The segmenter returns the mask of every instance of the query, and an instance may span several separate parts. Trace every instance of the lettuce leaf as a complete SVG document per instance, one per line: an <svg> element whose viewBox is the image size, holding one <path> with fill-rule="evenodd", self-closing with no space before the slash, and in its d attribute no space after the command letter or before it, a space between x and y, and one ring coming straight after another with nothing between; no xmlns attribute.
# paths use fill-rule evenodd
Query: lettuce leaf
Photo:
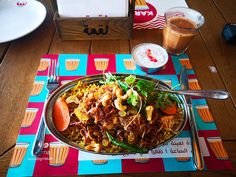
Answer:
<svg viewBox="0 0 236 177"><path fill-rule="evenodd" d="M129 76L125 78L125 82L129 85L135 84L134 83L136 79L137 78L133 75L129 75Z"/></svg>
<svg viewBox="0 0 236 177"><path fill-rule="evenodd" d="M127 100L127 103L135 107L137 104L139 100L138 93L135 91L133 91L133 92Z"/></svg>

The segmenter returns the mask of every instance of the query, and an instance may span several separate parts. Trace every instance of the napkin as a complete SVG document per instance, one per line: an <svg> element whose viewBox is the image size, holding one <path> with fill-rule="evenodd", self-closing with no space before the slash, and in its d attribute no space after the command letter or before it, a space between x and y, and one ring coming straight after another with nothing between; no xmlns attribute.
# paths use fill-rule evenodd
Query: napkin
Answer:
<svg viewBox="0 0 236 177"><path fill-rule="evenodd" d="M164 15L165 11L170 8L177 7L188 7L186 2L184 1L186 0L136 0L135 13L134 22L134 26L132 26L136 29L158 29L158 28L162 29L164 25L165 20Z"/></svg>
<svg viewBox="0 0 236 177"><path fill-rule="evenodd" d="M128 0L57 0L58 12L60 17L127 17L128 15L128 6L129 8Z"/></svg>
<svg viewBox="0 0 236 177"><path fill-rule="evenodd" d="M185 0L170 0L172 1L166 0L146 0L146 2L148 2L154 6L157 10L158 11L158 15L163 16L164 16L165 11L169 9L169 8L178 7L188 7L188 6Z"/></svg>

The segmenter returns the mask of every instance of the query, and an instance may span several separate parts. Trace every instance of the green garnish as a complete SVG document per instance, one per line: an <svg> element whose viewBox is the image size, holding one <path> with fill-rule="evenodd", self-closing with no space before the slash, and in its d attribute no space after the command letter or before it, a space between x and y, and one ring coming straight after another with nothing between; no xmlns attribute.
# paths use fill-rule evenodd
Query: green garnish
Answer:
<svg viewBox="0 0 236 177"><path fill-rule="evenodd" d="M136 79L137 78L133 75L129 75L129 76L125 78L125 82L129 85L135 84L134 83Z"/></svg>
<svg viewBox="0 0 236 177"><path fill-rule="evenodd" d="M100 80L99 83L104 84L112 84L117 80L120 78L120 77L113 75L109 72L107 73L105 73L105 79L104 80Z"/></svg>
<svg viewBox="0 0 236 177"><path fill-rule="evenodd" d="M127 91L129 87L128 85L120 80L117 80L118 83L122 90L123 89L125 91Z"/></svg>
<svg viewBox="0 0 236 177"><path fill-rule="evenodd" d="M174 103L172 102L180 103L179 99L174 95L170 93L166 92L162 92L155 90L156 85L157 83L147 80L141 79L136 82L136 76L132 75L130 75L124 78L124 83L119 76L112 75L110 72L105 74L105 79L104 83L112 84L115 82L117 82L122 90L126 92L129 88L133 88L133 92L129 97L127 100L127 103L135 107L138 104L139 100L139 95L144 97L147 98L143 101L146 101L148 105L149 104L153 104L154 103L156 109L162 108L162 110L166 106L171 105Z"/></svg>
<svg viewBox="0 0 236 177"><path fill-rule="evenodd" d="M135 107L137 105L139 98L138 97L138 93L135 91L133 91L133 92L129 98L128 97L127 103Z"/></svg>
<svg viewBox="0 0 236 177"><path fill-rule="evenodd" d="M150 95L154 90L156 84L153 82L146 80L139 80L136 85L136 86L143 96L148 97L148 95Z"/></svg>
<svg viewBox="0 0 236 177"><path fill-rule="evenodd" d="M106 131L106 134L110 142L119 147L126 149L130 152L137 153L144 153L148 152L148 150L143 148L138 147L130 144L128 144L118 141L111 136L109 132Z"/></svg>
<svg viewBox="0 0 236 177"><path fill-rule="evenodd" d="M179 103L180 105L180 103L179 99L175 96L173 94L169 93L169 98L177 103Z"/></svg>
<svg viewBox="0 0 236 177"><path fill-rule="evenodd" d="M172 102L180 103L180 102L177 97L170 93L164 92L157 92L157 96L155 100L155 107L156 109L160 108L164 109L165 107L169 105L173 105L174 103Z"/></svg>

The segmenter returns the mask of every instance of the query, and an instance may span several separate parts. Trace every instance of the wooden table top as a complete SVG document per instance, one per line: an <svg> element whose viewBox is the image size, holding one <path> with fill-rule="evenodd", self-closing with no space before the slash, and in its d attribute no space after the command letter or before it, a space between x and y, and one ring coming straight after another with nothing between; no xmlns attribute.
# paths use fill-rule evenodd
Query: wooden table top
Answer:
<svg viewBox="0 0 236 177"><path fill-rule="evenodd" d="M52 14L49 4L49 0L41 0L46 5L48 12L47 17L43 24L36 30L30 34L20 39L10 42L0 44L0 126L0 175L5 176L8 168L22 120L27 103L41 56L48 53L56 54L57 53L73 53L102 54L129 53L134 45L144 42L149 42L161 44L162 39L161 30L134 30L133 36L133 40L127 40L85 41L60 41L57 35L53 21ZM216 177L225 176L236 176L236 79L236 46L227 44L222 37L221 34L224 24L232 22L236 22L236 0L207 0L203 1L193 0L187 0L188 6L201 12L205 17L206 21L200 32L191 44L187 52L203 89L222 89L230 92L230 98L224 101L214 100L207 100L221 137L227 150L234 167L233 171L224 171L173 173L149 173L144 176L180 176L212 176ZM129 174L129 176L142 176L145 174ZM215 67L217 72L212 72L210 67ZM128 175L114 175L113 176L128 176Z"/></svg>

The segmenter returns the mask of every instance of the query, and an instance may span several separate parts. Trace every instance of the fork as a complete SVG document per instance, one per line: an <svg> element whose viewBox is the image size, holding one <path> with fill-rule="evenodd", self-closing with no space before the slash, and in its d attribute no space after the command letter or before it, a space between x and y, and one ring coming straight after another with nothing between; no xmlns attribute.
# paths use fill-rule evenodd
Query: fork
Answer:
<svg viewBox="0 0 236 177"><path fill-rule="evenodd" d="M59 85L59 81L58 72L59 68L57 64L56 60L52 60L50 64L49 73L47 82L47 86L46 87L49 93L48 92L47 100L51 94ZM37 133L35 142L33 148L33 154L36 156L38 156L42 154L43 147L45 138L45 129L44 116L45 106L44 106L42 114L42 117L40 125ZM45 104L46 106L46 103Z"/></svg>

